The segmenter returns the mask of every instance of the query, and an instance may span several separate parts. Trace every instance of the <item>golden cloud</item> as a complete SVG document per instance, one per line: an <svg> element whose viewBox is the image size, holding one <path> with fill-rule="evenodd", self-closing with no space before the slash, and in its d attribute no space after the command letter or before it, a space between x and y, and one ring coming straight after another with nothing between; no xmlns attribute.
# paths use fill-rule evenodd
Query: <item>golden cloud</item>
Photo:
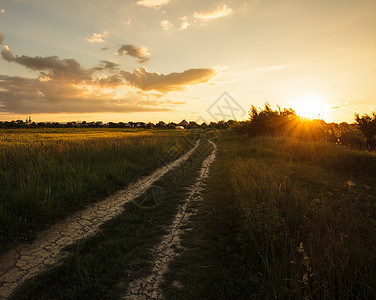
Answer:
<svg viewBox="0 0 376 300"><path fill-rule="evenodd" d="M125 54L133 57L138 58L140 63L148 61L151 55L150 51L146 47L142 47L138 48L136 46L132 45L122 45L118 50L118 54L121 55Z"/></svg>
<svg viewBox="0 0 376 300"><path fill-rule="evenodd" d="M215 70L210 68L202 69L190 69L179 73L175 72L166 75L155 72L148 72L146 68L143 67L135 70L131 73L127 71L123 71L119 72L120 76L121 76L131 85L145 91L154 90L159 91L164 93L172 91L184 90L186 86L198 84L207 82L217 74Z"/></svg>
<svg viewBox="0 0 376 300"><path fill-rule="evenodd" d="M170 1L171 0L139 0L137 3L137 5L144 6L146 7L158 9L163 6L167 5Z"/></svg>
<svg viewBox="0 0 376 300"><path fill-rule="evenodd" d="M91 43L103 43L105 42L104 37L105 39L108 35L108 33L107 31L103 31L103 33L93 33L91 37L87 38L86 37L86 41L90 42Z"/></svg>
<svg viewBox="0 0 376 300"><path fill-rule="evenodd" d="M204 21L218 18L223 17L229 15L233 13L233 10L230 8L225 4L221 5L217 5L216 9L212 11L208 12L195 12L193 16L194 16L195 19L203 20Z"/></svg>

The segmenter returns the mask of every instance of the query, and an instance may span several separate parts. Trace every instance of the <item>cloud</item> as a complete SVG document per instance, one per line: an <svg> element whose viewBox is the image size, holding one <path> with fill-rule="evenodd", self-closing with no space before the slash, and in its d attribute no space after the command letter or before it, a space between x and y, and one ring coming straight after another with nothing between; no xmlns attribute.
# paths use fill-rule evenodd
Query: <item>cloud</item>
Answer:
<svg viewBox="0 0 376 300"><path fill-rule="evenodd" d="M97 69L86 69L82 68L80 64L76 60L72 59L60 59L56 56L44 57L35 56L37 57L31 57L23 55L21 56L14 56L7 45L4 46L1 52L1 55L3 59L9 62L14 62L24 66L29 69L36 71L48 71L48 74L42 73L43 75L47 75L51 78L56 79L70 81L77 81L90 80L91 76Z"/></svg>
<svg viewBox="0 0 376 300"><path fill-rule="evenodd" d="M115 90L111 92L103 92L102 88L95 89L85 86L73 86L52 81L42 82L36 79L31 79L19 77L12 77L0 75L0 112L24 114L51 113L121 113L138 112L161 111L167 111L172 110L164 105L163 100L159 100L145 93L128 92L120 95Z"/></svg>
<svg viewBox="0 0 376 300"><path fill-rule="evenodd" d="M4 39L4 35L0 32L0 43L1 45Z"/></svg>
<svg viewBox="0 0 376 300"><path fill-rule="evenodd" d="M133 57L138 58L139 62L142 63L148 61L151 55L150 51L145 47L143 47L137 48L136 46L132 45L122 45L118 50L118 54L121 55L125 54Z"/></svg>
<svg viewBox="0 0 376 300"><path fill-rule="evenodd" d="M180 73L171 73L166 75L153 72L148 72L146 68L142 67L135 70L131 73L127 71L122 71L119 73L127 82L133 86L145 91L156 90L164 93L174 91L184 90L186 86L191 85L207 82L218 73L213 69L191 69L184 71Z"/></svg>
<svg viewBox="0 0 376 300"><path fill-rule="evenodd" d="M9 48L7 45L4 45L4 46L1 52L1 57L2 55L3 59L9 62L13 61L14 59L14 57Z"/></svg>
<svg viewBox="0 0 376 300"><path fill-rule="evenodd" d="M106 70L113 71L117 70L120 65L114 62L110 61L104 61L106 60L102 61L100 66L95 68L95 70L99 71Z"/></svg>
<svg viewBox="0 0 376 300"><path fill-rule="evenodd" d="M137 3L137 5L144 6L146 7L158 9L163 6L167 5L170 1L171 0L139 0Z"/></svg>
<svg viewBox="0 0 376 300"><path fill-rule="evenodd" d="M93 79L93 80L92 84L95 85L103 87L118 88L116 87L124 86L124 84L123 80L120 76L116 74L111 76L107 76L104 74L103 74L98 78Z"/></svg>
<svg viewBox="0 0 376 300"><path fill-rule="evenodd" d="M329 109L330 110L336 110L345 109L354 108L358 107L358 105L351 102L347 102L343 104L341 104L337 102L336 104L331 106ZM372 103L374 102L373 100Z"/></svg>
<svg viewBox="0 0 376 300"><path fill-rule="evenodd" d="M153 90L162 93L183 90L187 86L206 82L216 75L216 71L212 69L191 69L178 73L171 73L166 75L148 71L144 68L140 68L133 71L119 70L119 65L114 62L103 60L97 67L89 68L82 67L79 62L73 59L61 59L57 56L41 57L19 56L12 53L8 46L4 45L1 54L2 58L11 63L16 63L34 71L39 71L39 75L34 78L29 78L14 76L0 75L0 113L17 113L21 114L42 113L83 113L106 112L123 112L168 111L172 105L178 105L178 103L167 103L160 97L156 97Z"/></svg>
<svg viewBox="0 0 376 300"><path fill-rule="evenodd" d="M91 37L90 38L86 38L86 42L87 41L91 43L103 43L105 42L104 37L105 39L108 35L108 33L107 31L103 31L103 33L99 34L101 33L93 33Z"/></svg>
<svg viewBox="0 0 376 300"><path fill-rule="evenodd" d="M179 29L180 30L185 30L192 24L188 21L188 17L186 16L180 18L181 22Z"/></svg>
<svg viewBox="0 0 376 300"><path fill-rule="evenodd" d="M221 5L217 5L216 9L212 11L208 12L194 12L194 18L197 19L204 21L210 20L222 17L229 15L233 13L233 10L226 5L227 4L223 4Z"/></svg>
<svg viewBox="0 0 376 300"><path fill-rule="evenodd" d="M165 19L160 22L163 29L167 31L168 30L172 28L173 26L173 24L168 20Z"/></svg>

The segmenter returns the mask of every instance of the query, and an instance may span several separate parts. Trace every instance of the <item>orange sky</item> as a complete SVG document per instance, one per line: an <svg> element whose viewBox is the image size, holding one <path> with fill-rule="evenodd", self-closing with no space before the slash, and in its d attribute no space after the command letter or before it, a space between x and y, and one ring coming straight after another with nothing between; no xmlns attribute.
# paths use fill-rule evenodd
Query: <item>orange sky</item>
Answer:
<svg viewBox="0 0 376 300"><path fill-rule="evenodd" d="M3 0L0 4L0 120L24 119L30 115L34 121L153 121L179 121L183 119L209 121L234 118L240 120L248 118L247 112L251 105L262 106L267 100L272 106L293 107L303 116L320 117L329 122L353 121L354 113L369 113L376 109L376 1L356 1L344 0L320 1L297 0L215 1L170 0L98 1Z"/></svg>

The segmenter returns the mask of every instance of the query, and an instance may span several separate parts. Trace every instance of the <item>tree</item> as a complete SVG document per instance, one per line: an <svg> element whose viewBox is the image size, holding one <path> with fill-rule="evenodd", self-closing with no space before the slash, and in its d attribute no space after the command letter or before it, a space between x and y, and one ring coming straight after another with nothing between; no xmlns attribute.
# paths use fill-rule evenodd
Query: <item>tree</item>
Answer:
<svg viewBox="0 0 376 300"><path fill-rule="evenodd" d="M366 114L359 116L359 114L355 114L355 119L357 123L359 128L362 132L366 139L367 147L371 150L375 150L376 148L376 112L374 112L370 115Z"/></svg>
<svg viewBox="0 0 376 300"><path fill-rule="evenodd" d="M268 102L266 102L263 109L259 109L252 105L249 113L250 117L248 132L250 136L265 135L270 135L272 136L285 134L290 131L291 123L295 122L297 117L295 112L292 108L281 110L280 106L277 110L273 110Z"/></svg>

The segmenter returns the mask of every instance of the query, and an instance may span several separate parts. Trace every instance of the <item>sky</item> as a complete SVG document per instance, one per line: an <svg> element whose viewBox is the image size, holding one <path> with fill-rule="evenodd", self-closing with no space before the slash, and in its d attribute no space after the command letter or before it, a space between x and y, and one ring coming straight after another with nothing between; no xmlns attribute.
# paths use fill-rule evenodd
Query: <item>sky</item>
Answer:
<svg viewBox="0 0 376 300"><path fill-rule="evenodd" d="M159 0L0 0L0 121L24 119L30 115L35 122L50 121L111 121L178 122L184 119L191 121L206 122L232 119L245 120L252 105L262 107L266 101L274 108L293 108L302 116L323 119L328 122L354 122L354 113L370 113L376 109L376 0L330 0L326 1L308 0L235 0L231 1Z"/></svg>

